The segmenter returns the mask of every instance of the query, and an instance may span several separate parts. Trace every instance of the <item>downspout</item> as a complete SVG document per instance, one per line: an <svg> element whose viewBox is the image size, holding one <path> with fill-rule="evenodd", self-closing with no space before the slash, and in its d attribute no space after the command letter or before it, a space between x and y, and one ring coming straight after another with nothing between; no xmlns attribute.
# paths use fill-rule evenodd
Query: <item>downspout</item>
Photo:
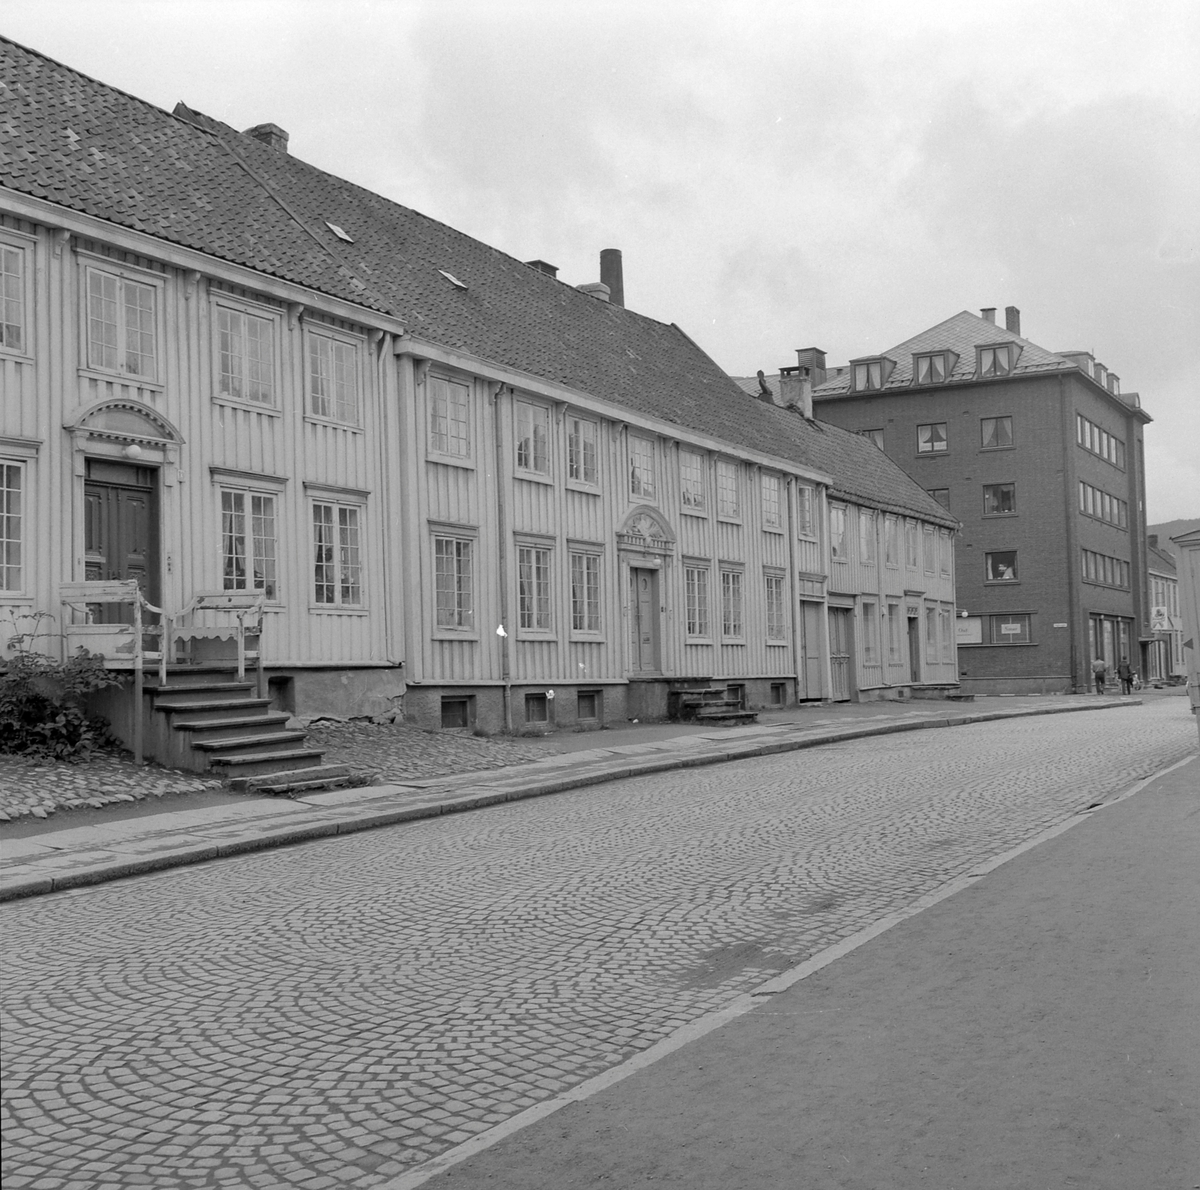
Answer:
<svg viewBox="0 0 1200 1190"><path fill-rule="evenodd" d="M798 589L798 574L796 560L796 517L795 513L796 481L794 477L788 477L788 547L789 575L788 588L791 593L791 632L793 667L795 671L795 687L798 701L803 661L800 651L800 603ZM807 675L805 670L805 683Z"/></svg>
<svg viewBox="0 0 1200 1190"><path fill-rule="evenodd" d="M391 443L391 396L389 390L389 373L397 367L392 351L392 336L381 331L378 344L372 344L377 350L376 366L377 390L381 431L377 450L382 520L385 526L391 523L390 513L392 494L391 474L386 463ZM398 658L393 632L394 619L392 602L397 586L392 580L393 562L400 552L388 538L385 527L384 536L383 573L384 577L383 606L385 657L389 663L398 667L403 666L403 660Z"/></svg>
<svg viewBox="0 0 1200 1190"><path fill-rule="evenodd" d="M500 399L505 387L501 382L492 387L493 429L495 456L495 481L497 517L499 580L501 677L503 684L503 702L505 729L508 734L512 734L513 728L511 697L510 629L508 617L509 583L508 579L507 512L506 502L508 486L504 464L505 457Z"/></svg>
<svg viewBox="0 0 1200 1190"><path fill-rule="evenodd" d="M1076 692L1080 687L1081 672L1079 667L1080 617L1086 613L1081 603L1078 570L1080 559L1077 537L1076 512L1076 480L1071 461L1074 457L1072 447L1075 435L1064 379L1060 373L1058 380L1062 424L1067 555L1069 647L1071 692ZM1086 676L1082 687L1086 690Z"/></svg>
<svg viewBox="0 0 1200 1190"><path fill-rule="evenodd" d="M822 656L822 678L823 692L822 696L825 701L832 701L832 679L831 646L829 632L829 597L832 575L830 544L830 533L828 485L821 485L819 502L822 562L825 575L823 607L825 612L821 617L820 629Z"/></svg>

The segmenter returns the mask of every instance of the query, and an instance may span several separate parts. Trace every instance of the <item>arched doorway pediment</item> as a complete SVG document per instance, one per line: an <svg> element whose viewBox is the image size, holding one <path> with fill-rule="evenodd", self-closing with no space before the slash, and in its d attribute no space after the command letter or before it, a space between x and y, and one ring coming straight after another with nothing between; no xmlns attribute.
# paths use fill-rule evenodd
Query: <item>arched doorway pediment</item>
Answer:
<svg viewBox="0 0 1200 1190"><path fill-rule="evenodd" d="M645 553L672 554L675 548L676 537L671 527L658 510L645 504L631 510L617 532L617 542L620 547Z"/></svg>

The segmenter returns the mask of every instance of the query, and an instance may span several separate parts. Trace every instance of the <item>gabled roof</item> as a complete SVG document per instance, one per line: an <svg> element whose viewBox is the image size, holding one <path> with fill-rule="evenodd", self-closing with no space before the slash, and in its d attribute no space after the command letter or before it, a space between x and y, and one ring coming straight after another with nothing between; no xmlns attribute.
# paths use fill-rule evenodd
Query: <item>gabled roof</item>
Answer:
<svg viewBox="0 0 1200 1190"><path fill-rule="evenodd" d="M1177 575L1177 567L1174 555L1158 547L1147 542L1146 549L1148 569L1161 574L1173 577Z"/></svg>
<svg viewBox="0 0 1200 1190"><path fill-rule="evenodd" d="M914 376L914 355L951 351L959 358L945 383L975 379L976 372L976 347L1009 343L1017 344L1021 350L1011 374L1015 376L1077 370L1076 362L1050 351L983 318L965 310L877 355L864 355L861 359L888 358L896 364L881 391L912 388ZM851 394L851 372L847 370L814 388L814 399L822 400Z"/></svg>
<svg viewBox="0 0 1200 1190"><path fill-rule="evenodd" d="M839 482L887 504L956 525L900 472L881 474L880 463L828 427L817 429L796 414L749 397L679 328L599 300L461 232L317 168L181 104L171 114L0 37L0 92L7 100L0 142L0 182L11 189L358 305L368 326L373 311L399 320L416 337L770 457L839 476Z"/></svg>

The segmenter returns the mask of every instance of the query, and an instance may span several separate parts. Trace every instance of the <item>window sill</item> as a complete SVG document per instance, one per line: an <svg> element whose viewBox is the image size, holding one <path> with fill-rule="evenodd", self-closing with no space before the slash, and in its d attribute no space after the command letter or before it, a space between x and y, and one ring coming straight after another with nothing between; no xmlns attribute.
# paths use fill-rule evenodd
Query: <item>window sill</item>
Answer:
<svg viewBox="0 0 1200 1190"><path fill-rule="evenodd" d="M369 608L358 606L351 607L310 604L309 609L310 614L320 614L340 616L368 616Z"/></svg>
<svg viewBox="0 0 1200 1190"><path fill-rule="evenodd" d="M1015 445L1005 445L1003 446L981 446L979 449L980 453L991 453L1007 451L1011 451L1016 449Z"/></svg>
<svg viewBox="0 0 1200 1190"><path fill-rule="evenodd" d="M236 398L222 395L213 395L213 404L264 414L269 416L278 417L282 416L282 412L277 406L263 404L251 401L240 400Z"/></svg>
<svg viewBox="0 0 1200 1190"><path fill-rule="evenodd" d="M82 366L78 370L80 376L98 380L107 383L119 383L134 387L150 389L160 392L165 392L166 386L165 382L119 372L112 372L87 366Z"/></svg>
<svg viewBox="0 0 1200 1190"><path fill-rule="evenodd" d="M306 423L324 426L335 429L339 429L354 433L364 433L363 427L357 424L340 421L330 418L324 418L307 412L304 417Z"/></svg>
<svg viewBox="0 0 1200 1190"><path fill-rule="evenodd" d="M523 629L519 629L516 635L516 640L523 642L534 642L557 643L558 639L557 634L550 632L540 632L533 630Z"/></svg>
<svg viewBox="0 0 1200 1190"><path fill-rule="evenodd" d="M534 483L543 484L548 486L552 486L554 481L550 475L536 472L518 470L514 472L514 479Z"/></svg>
<svg viewBox="0 0 1200 1190"><path fill-rule="evenodd" d="M579 493L592 496L600 496L601 494L598 484L588 484L581 481L568 479L566 486L568 490L579 492Z"/></svg>
<svg viewBox="0 0 1200 1190"><path fill-rule="evenodd" d="M462 641L479 642L480 636L476 629L456 629L444 627L435 627L431 639L446 641Z"/></svg>
<svg viewBox="0 0 1200 1190"><path fill-rule="evenodd" d="M1007 579L1003 580L985 580L983 586L1008 587L1020 585L1021 580L1017 579Z"/></svg>
<svg viewBox="0 0 1200 1190"><path fill-rule="evenodd" d="M32 364L36 362L36 358L33 354L22 349L16 349L4 346L0 346L0 357L11 359L18 362L24 362Z"/></svg>
<svg viewBox="0 0 1200 1190"><path fill-rule="evenodd" d="M747 640L743 637L722 637L720 642L722 646L736 646L743 647L747 645Z"/></svg>
<svg viewBox="0 0 1200 1190"><path fill-rule="evenodd" d="M982 513L982 519L1006 519L1015 517L1019 515L1015 512L1002 512L998 513Z"/></svg>
<svg viewBox="0 0 1200 1190"><path fill-rule="evenodd" d="M989 648L1005 648L1036 647L1039 642L1014 642L1010 643L992 642L966 643L960 643L956 646L960 651L964 649Z"/></svg>
<svg viewBox="0 0 1200 1190"><path fill-rule="evenodd" d="M735 515L718 513L718 521L722 523L741 525L743 523L740 515Z"/></svg>
<svg viewBox="0 0 1200 1190"><path fill-rule="evenodd" d="M706 636L685 636L685 645L711 646L715 643L713 637L705 635Z"/></svg>
<svg viewBox="0 0 1200 1190"><path fill-rule="evenodd" d="M709 514L706 510L699 508L694 508L682 507L680 510L681 515L691 516L700 519L708 519Z"/></svg>
<svg viewBox="0 0 1200 1190"><path fill-rule="evenodd" d="M772 639L767 639L765 643L768 648L788 648L789 646L786 640L770 638Z"/></svg>
<svg viewBox="0 0 1200 1190"><path fill-rule="evenodd" d="M426 462L472 470L476 470L476 464L473 458L466 456L459 456L444 454L430 450L426 456Z"/></svg>
<svg viewBox="0 0 1200 1190"><path fill-rule="evenodd" d="M606 643L607 638L604 634L598 633L589 633L573 630L568 639L573 643L587 643L602 644Z"/></svg>
<svg viewBox="0 0 1200 1190"><path fill-rule="evenodd" d="M765 533L769 533L781 536L784 534L784 529L780 526L763 525L762 530Z"/></svg>

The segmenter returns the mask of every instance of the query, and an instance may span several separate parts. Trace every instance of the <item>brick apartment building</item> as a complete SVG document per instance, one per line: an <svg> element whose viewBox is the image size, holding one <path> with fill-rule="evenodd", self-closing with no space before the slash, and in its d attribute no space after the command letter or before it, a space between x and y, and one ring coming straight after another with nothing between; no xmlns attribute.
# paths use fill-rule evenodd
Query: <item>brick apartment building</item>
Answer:
<svg viewBox="0 0 1200 1190"><path fill-rule="evenodd" d="M862 356L837 369L826 369L823 351L801 349L797 366L781 372L810 379L817 417L868 437L962 522L956 549L959 674L963 690L981 693L1052 692L1087 689L1090 661L1101 656L1114 665L1124 656L1147 673L1150 625L1145 526L1143 428L1150 420L1136 393L1122 393L1119 378L1085 351L1051 352L1021 336L1019 310L1008 306L1003 327L988 307L979 316L963 311L880 354Z"/></svg>

